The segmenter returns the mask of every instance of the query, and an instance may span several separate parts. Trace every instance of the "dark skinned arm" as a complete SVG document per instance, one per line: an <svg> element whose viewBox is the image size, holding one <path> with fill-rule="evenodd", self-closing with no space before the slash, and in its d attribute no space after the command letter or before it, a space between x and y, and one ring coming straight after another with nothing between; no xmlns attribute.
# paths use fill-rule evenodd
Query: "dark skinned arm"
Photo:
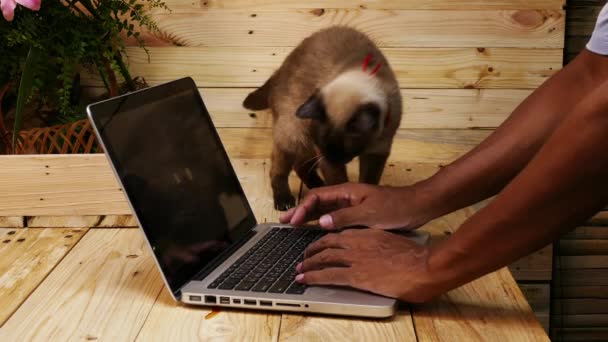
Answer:
<svg viewBox="0 0 608 342"><path fill-rule="evenodd" d="M561 235L583 222L603 207L608 201L608 80L582 100L567 116L532 160L516 178L497 196L493 202L470 218L447 242L432 249L428 259L428 271L437 286L435 293L441 293L501 267L550 243Z"/></svg>
<svg viewBox="0 0 608 342"><path fill-rule="evenodd" d="M304 262L297 267L299 274L295 280L309 284L345 285L412 302L423 302L499 268L550 243L560 235L581 223L608 203L608 80L587 96L572 110L530 162L501 192L494 201L471 217L447 241L430 247L417 245L407 239L379 229L348 230L337 234L330 234L315 242L306 249Z"/></svg>

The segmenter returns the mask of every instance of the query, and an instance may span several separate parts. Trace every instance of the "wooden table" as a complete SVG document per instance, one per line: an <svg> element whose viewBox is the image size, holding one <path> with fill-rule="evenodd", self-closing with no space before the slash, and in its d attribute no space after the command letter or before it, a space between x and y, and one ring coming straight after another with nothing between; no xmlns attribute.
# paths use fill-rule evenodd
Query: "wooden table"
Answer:
<svg viewBox="0 0 608 342"><path fill-rule="evenodd" d="M455 290L428 304L407 306L403 305L395 317L381 320L229 310L214 312L206 308L190 307L175 303L163 285L159 273L139 231L128 216L130 212L103 155L83 156L0 157L0 227L0 249L0 341L44 340L49 341L78 340L142 341L155 340L202 340L221 339L241 341L293 340L430 341L465 341L548 340L508 270L502 269ZM259 221L276 221L277 213L273 210L268 177L268 161L261 159L237 159L233 162ZM388 166L382 182L389 184L407 184L437 171L437 164L411 164L395 162ZM434 241L449 236L473 210L465 209L429 223L423 229L431 232ZM292 190L302 189L297 179L292 178Z"/></svg>

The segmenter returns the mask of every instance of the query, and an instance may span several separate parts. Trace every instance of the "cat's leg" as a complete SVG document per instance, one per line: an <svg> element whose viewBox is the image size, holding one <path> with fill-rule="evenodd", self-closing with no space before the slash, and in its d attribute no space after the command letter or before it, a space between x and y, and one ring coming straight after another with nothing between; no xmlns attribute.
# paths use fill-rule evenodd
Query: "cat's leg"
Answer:
<svg viewBox="0 0 608 342"><path fill-rule="evenodd" d="M274 206L276 210L285 211L295 206L295 199L291 193L289 186L288 179L290 173L294 165L295 155L292 153L284 151L275 144L272 151L270 177L271 179L271 185L273 192Z"/></svg>
<svg viewBox="0 0 608 342"><path fill-rule="evenodd" d="M385 153L374 153L364 154L359 157L360 164L359 179L360 183L374 184L378 184L381 178L389 153L387 152Z"/></svg>
<svg viewBox="0 0 608 342"><path fill-rule="evenodd" d="M295 168L294 166L296 172L299 177L309 189L323 186L324 184L323 180L319 176L317 172L319 160L314 154L309 153L296 157Z"/></svg>
<svg viewBox="0 0 608 342"><path fill-rule="evenodd" d="M346 169L346 165L342 164L334 164L330 163L323 159L320 163L320 167L324 178L325 184L329 185L333 185L340 184L348 182L347 172Z"/></svg>

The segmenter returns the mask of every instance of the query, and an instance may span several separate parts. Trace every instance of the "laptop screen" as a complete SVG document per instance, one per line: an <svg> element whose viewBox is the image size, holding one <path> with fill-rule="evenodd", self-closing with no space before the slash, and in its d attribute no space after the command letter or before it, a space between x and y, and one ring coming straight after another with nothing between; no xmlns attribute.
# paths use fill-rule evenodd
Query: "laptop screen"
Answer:
<svg viewBox="0 0 608 342"><path fill-rule="evenodd" d="M191 79L187 78L89 106L89 113L148 239L173 294L231 244L246 235L257 223L195 85Z"/></svg>

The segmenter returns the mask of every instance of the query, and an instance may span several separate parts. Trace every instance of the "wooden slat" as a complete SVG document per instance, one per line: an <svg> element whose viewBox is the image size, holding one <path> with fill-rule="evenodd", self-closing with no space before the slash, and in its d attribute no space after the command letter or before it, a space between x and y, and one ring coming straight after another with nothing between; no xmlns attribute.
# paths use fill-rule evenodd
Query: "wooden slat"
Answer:
<svg viewBox="0 0 608 342"><path fill-rule="evenodd" d="M562 342L603 342L608 341L608 328L565 328L563 329L552 329L552 336L555 336L555 340Z"/></svg>
<svg viewBox="0 0 608 342"><path fill-rule="evenodd" d="M24 217L22 216L0 216L0 228L21 228L25 226L24 221Z"/></svg>
<svg viewBox="0 0 608 342"><path fill-rule="evenodd" d="M608 255L608 240L562 240L558 242L558 251L559 255Z"/></svg>
<svg viewBox="0 0 608 342"><path fill-rule="evenodd" d="M402 88L488 88L533 89L541 84L562 67L562 49L531 49L481 48L389 48L383 49L394 70ZM157 84L188 76L192 77L199 87L260 87L282 63L290 48L256 47L247 48L239 47L150 47L150 63L145 52L138 48L128 48L130 72L134 75L142 76L151 84ZM99 77L85 74L82 81L84 85L95 86L103 86ZM239 101L234 105L239 105L243 101Z"/></svg>
<svg viewBox="0 0 608 342"><path fill-rule="evenodd" d="M399 130L395 138L391 154L391 159L396 160L416 162L445 163L453 160L476 146L492 132L488 130ZM254 130L248 129L220 129L220 135L229 155L234 158L266 158L270 157L271 146L270 131L265 129Z"/></svg>
<svg viewBox="0 0 608 342"><path fill-rule="evenodd" d="M600 299L596 298L590 299L584 299L555 299L553 307L553 313L557 315L568 314L608 314L608 299Z"/></svg>
<svg viewBox="0 0 608 342"><path fill-rule="evenodd" d="M516 280L529 280L533 281L544 280L551 280L552 276L552 267L553 251L552 246L548 246L525 257L520 259L509 266L511 272Z"/></svg>
<svg viewBox="0 0 608 342"><path fill-rule="evenodd" d="M107 215L102 217L101 221L95 227L106 228L129 227L138 227L138 223L133 215Z"/></svg>
<svg viewBox="0 0 608 342"><path fill-rule="evenodd" d="M530 1L520 0L513 1L505 0L452 0L448 1L438 0L428 0L424 1L414 0L385 0L381 1L373 0L352 1L348 0L312 0L308 1L292 0L207 0L201 1L183 0L165 0L172 13L190 13L203 12L209 9L251 9L252 13L258 10L312 9L323 8L352 9L430 9L434 10L439 9L471 10L486 9L561 9L565 2L564 0L534 0ZM164 13L164 10L154 10L153 13Z"/></svg>
<svg viewBox="0 0 608 342"><path fill-rule="evenodd" d="M163 285L158 271L139 229L100 229L89 231L85 236L5 324L3 329L6 333L3 339L9 341L19 341L36 339L45 340L133 340L139 331Z"/></svg>
<svg viewBox="0 0 608 342"><path fill-rule="evenodd" d="M86 216L35 216L27 218L27 226L34 228L56 227L75 228L85 228L94 227L98 225L101 220L101 216L92 216L88 215Z"/></svg>
<svg viewBox="0 0 608 342"><path fill-rule="evenodd" d="M531 94L532 90L500 89L402 89L403 105L403 113L401 128L412 129L453 129L494 128L500 125L523 100ZM211 115L215 126L219 128L272 128L272 118L269 111L250 111L241 106L245 97L256 88L199 88L200 92ZM86 92L94 97L106 92L104 88L94 87L87 87Z"/></svg>
<svg viewBox="0 0 608 342"><path fill-rule="evenodd" d="M550 310L551 301L550 290L550 283L528 283L526 284L518 284L524 296L530 305L537 319L547 333L549 332Z"/></svg>
<svg viewBox="0 0 608 342"><path fill-rule="evenodd" d="M84 229L12 229L0 228L0 304L0 327L6 321L21 304L45 278L86 232ZM9 341L3 338L2 340Z"/></svg>
<svg viewBox="0 0 608 342"><path fill-rule="evenodd" d="M554 298L604 298L608 299L608 286L561 286L556 281L552 294Z"/></svg>
<svg viewBox="0 0 608 342"><path fill-rule="evenodd" d="M0 156L0 187L3 193L0 197L0 216L17 215L33 216L40 215L73 215L130 214L130 210L106 160L104 155L58 155L36 156Z"/></svg>
<svg viewBox="0 0 608 342"><path fill-rule="evenodd" d="M596 226L597 227L589 226L583 226L577 228L561 237L564 239L569 239L567 240L579 239L583 240L590 239L608 239L608 227Z"/></svg>
<svg viewBox="0 0 608 342"><path fill-rule="evenodd" d="M28 216L57 215L117 215L132 214L104 156L98 153L94 155L15 156L0 156L0 187L3 191L0 201L0 216L24 215ZM400 130L397 135L391 156L391 160L407 160L413 162L447 163L474 147L491 132L484 130ZM220 136L231 158L269 158L271 149L270 129L219 129Z"/></svg>
<svg viewBox="0 0 608 342"><path fill-rule="evenodd" d="M601 268L608 269L608 255L585 255L583 256L557 256L555 261L557 268L562 269L586 269Z"/></svg>
<svg viewBox="0 0 608 342"><path fill-rule="evenodd" d="M525 284L518 284L524 296L530 305L535 314L549 314L551 302L551 294L550 289L551 285L548 283L529 283Z"/></svg>
<svg viewBox="0 0 608 342"><path fill-rule="evenodd" d="M184 341L207 340L252 341L276 341L279 334L279 314L270 314L252 311L220 311L216 316L207 308L177 305L164 288L161 294L145 323L138 336L136 341L170 341L174 340ZM208 315L213 316L208 319L204 318Z"/></svg>
<svg viewBox="0 0 608 342"><path fill-rule="evenodd" d="M566 30L568 37L573 36L584 36L589 37L593 31L598 16L603 6L568 6L568 17Z"/></svg>
<svg viewBox="0 0 608 342"><path fill-rule="evenodd" d="M304 316L291 314L283 314L281 321L280 337L278 341L340 341L344 340L357 341L417 341L409 309L405 309L399 311L395 317L389 319L377 320L367 320L309 315Z"/></svg>
<svg viewBox="0 0 608 342"><path fill-rule="evenodd" d="M608 326L608 314L578 314L576 315L555 315L551 320L553 325L557 327L562 327L566 328L571 327L575 328L578 327L604 327Z"/></svg>
<svg viewBox="0 0 608 342"><path fill-rule="evenodd" d="M205 319L205 316L211 312L209 309L176 305L170 297L168 291L164 291L155 304L138 337L140 341L156 340L160 341L175 340L197 340L205 337L238 341L249 340L277 340L279 335L280 319L280 314L274 313L260 313L256 314L249 311L242 312L230 310L223 310L213 318ZM268 162L264 160L234 160L233 164L240 177L241 183L254 212L259 222L277 222L278 214L273 208L271 192L268 176ZM296 198L298 197L299 183L293 176L291 188Z"/></svg>
<svg viewBox="0 0 608 342"><path fill-rule="evenodd" d="M142 35L149 45L210 46L256 47L261 46L295 46L302 40L317 30L334 25L345 25L354 27L366 33L382 47L497 47L562 48L564 43L564 12L560 10L487 10L476 11L460 10L369 10L347 9L323 9L279 11L219 10L210 9L196 13L178 14L164 14L152 15L160 31L153 36L146 34Z"/></svg>
<svg viewBox="0 0 608 342"><path fill-rule="evenodd" d="M553 276L556 286L604 286L608 285L608 269L563 269L558 272L555 272Z"/></svg>

